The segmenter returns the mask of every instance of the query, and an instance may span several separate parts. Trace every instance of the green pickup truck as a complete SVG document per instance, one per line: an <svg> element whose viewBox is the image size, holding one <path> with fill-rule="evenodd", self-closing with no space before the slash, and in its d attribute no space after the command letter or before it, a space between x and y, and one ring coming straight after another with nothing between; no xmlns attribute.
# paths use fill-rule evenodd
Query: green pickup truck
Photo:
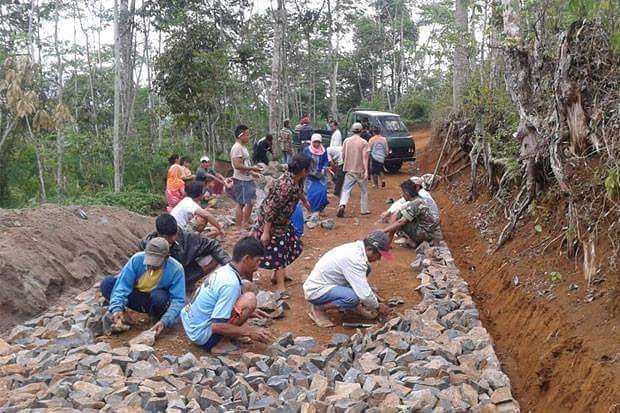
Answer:
<svg viewBox="0 0 620 413"><path fill-rule="evenodd" d="M341 124L341 130L343 139L352 135L350 130L353 123L358 122L372 130L375 126L379 126L382 135L388 140L389 152L385 162L385 167L388 172L393 173L399 171L403 164L403 162L415 160L415 143L408 130L401 120L398 114L391 113L358 108L348 110L346 124ZM313 131L322 135L322 142L324 147L328 147L331 139L331 131L316 129ZM294 139L294 146L298 151L300 146L299 137L296 135Z"/></svg>
<svg viewBox="0 0 620 413"><path fill-rule="evenodd" d="M350 128L352 124L358 122L372 130L376 126L380 127L381 133L387 140L389 148L389 153L385 162L385 167L388 172L397 172L402 166L404 161L415 161L415 143L407 128L401 120L399 115L392 113L359 108L355 108L348 111L346 124L347 130L345 137L351 136Z"/></svg>

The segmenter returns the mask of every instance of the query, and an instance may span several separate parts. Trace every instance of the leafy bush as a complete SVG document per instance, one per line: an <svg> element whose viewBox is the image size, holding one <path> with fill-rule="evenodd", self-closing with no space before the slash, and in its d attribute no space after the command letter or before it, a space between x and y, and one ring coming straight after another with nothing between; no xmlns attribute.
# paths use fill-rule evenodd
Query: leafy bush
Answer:
<svg viewBox="0 0 620 413"><path fill-rule="evenodd" d="M421 94L411 94L403 97L400 101L396 108L396 112L400 115L404 123L409 127L424 123L428 123L430 121L431 107L431 101L428 96Z"/></svg>
<svg viewBox="0 0 620 413"><path fill-rule="evenodd" d="M161 212L165 205L163 195L161 195L145 192L132 191L119 193L109 192L103 192L99 194L75 199L69 199L63 200L63 203L70 204L93 205L105 205L122 207L134 212L144 215L156 215Z"/></svg>

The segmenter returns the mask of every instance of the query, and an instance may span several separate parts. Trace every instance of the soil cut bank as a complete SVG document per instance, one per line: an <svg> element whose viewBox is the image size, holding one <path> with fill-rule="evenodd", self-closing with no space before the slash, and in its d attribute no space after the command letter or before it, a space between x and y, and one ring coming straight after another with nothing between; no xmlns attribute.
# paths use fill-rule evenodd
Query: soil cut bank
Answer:
<svg viewBox="0 0 620 413"><path fill-rule="evenodd" d="M480 310L483 323L494 339L498 356L510 378L523 412L620 412L620 352L619 275L606 265L605 246L599 251L600 271L589 288L583 277L580 258L572 261L559 254L558 244L549 243L558 235L550 229L563 218L557 204L539 205L535 213L544 231L540 233L534 229L535 223L524 220L513 236L495 255L490 252L504 223L503 217L496 218L489 212L488 195L483 194L473 203L466 202L470 185L468 168L448 184L444 181L432 193L441 210L443 234ZM438 143L428 146L419 157L417 167L423 172L432 172L442 146ZM430 141L430 131L420 131L415 141Z"/></svg>
<svg viewBox="0 0 620 413"><path fill-rule="evenodd" d="M0 276L3 286L0 290L0 329L5 329L40 313L64 297L80 292L91 286L96 278L108 273L117 273L129 256L137 250L137 243L153 226L153 219L113 207L92 207L78 208L44 205L38 208L15 210L0 209Z"/></svg>

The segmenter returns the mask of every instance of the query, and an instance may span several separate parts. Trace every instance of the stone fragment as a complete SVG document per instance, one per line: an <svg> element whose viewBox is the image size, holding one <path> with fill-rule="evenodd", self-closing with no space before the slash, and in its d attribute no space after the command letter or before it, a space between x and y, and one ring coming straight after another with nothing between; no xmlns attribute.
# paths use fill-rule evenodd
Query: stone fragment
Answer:
<svg viewBox="0 0 620 413"><path fill-rule="evenodd" d="M315 392L316 398L318 400L323 400L327 391L327 388L329 384L327 380L323 375L319 374L315 374L312 378L312 382L310 384L310 390Z"/></svg>
<svg viewBox="0 0 620 413"><path fill-rule="evenodd" d="M417 390L411 392L405 397L404 402L412 411L429 411L433 409L437 401L437 398L430 389Z"/></svg>
<svg viewBox="0 0 620 413"><path fill-rule="evenodd" d="M146 361L138 361L138 362L127 365L127 370L128 376L145 379L152 378L155 374L155 370L152 364Z"/></svg>
<svg viewBox="0 0 620 413"><path fill-rule="evenodd" d="M362 393L362 389L359 383L335 382L334 392L336 396L354 398L355 396L359 397Z"/></svg>
<svg viewBox="0 0 620 413"><path fill-rule="evenodd" d="M510 389L510 388L506 387L502 387L497 389L491 394L491 402L497 405L503 402L511 402L513 399Z"/></svg>
<svg viewBox="0 0 620 413"><path fill-rule="evenodd" d="M147 345L141 344L132 344L129 350L129 358L135 361L146 360L152 355L154 351L153 347Z"/></svg>
<svg viewBox="0 0 620 413"><path fill-rule="evenodd" d="M223 401L218 394L211 390L204 388L200 394L199 403L201 408L204 409L211 406L218 406L223 404Z"/></svg>
<svg viewBox="0 0 620 413"><path fill-rule="evenodd" d="M178 358L177 362L182 369L189 369L198 365L199 363L198 359L196 357L193 353L189 352Z"/></svg>
<svg viewBox="0 0 620 413"><path fill-rule="evenodd" d="M168 401L166 397L149 397L144 406L144 410L147 412L160 412L165 410L168 406Z"/></svg>
<svg viewBox="0 0 620 413"><path fill-rule="evenodd" d="M155 342L156 338L155 331L154 331L150 329L145 331L144 331L129 341L129 344L132 345L141 344L139 345L153 346Z"/></svg>
<svg viewBox="0 0 620 413"><path fill-rule="evenodd" d="M362 370L365 374L369 374L379 369L380 365L379 366L380 361L378 357L371 353L367 352L362 355L357 361L360 366Z"/></svg>
<svg viewBox="0 0 620 413"><path fill-rule="evenodd" d="M339 347L344 344L349 340L349 336L345 334L339 334L332 335L329 345L337 347Z"/></svg>
<svg viewBox="0 0 620 413"><path fill-rule="evenodd" d="M329 218L321 221L321 226L325 229L330 230L334 229L336 225L334 220L330 218Z"/></svg>

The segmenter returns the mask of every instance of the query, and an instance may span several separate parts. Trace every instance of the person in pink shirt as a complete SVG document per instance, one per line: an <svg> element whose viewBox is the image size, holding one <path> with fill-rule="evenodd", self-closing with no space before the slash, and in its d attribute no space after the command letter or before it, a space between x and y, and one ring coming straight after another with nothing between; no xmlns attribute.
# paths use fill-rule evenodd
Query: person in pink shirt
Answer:
<svg viewBox="0 0 620 413"><path fill-rule="evenodd" d="M368 142L359 136L363 128L360 123L354 123L351 128L352 136L344 140L342 154L344 161L343 170L345 174L339 207L337 213L337 217L344 217L345 209L353 189L356 184L360 187L360 213L363 215L369 214L368 205L368 194L367 190L368 170L369 148Z"/></svg>

